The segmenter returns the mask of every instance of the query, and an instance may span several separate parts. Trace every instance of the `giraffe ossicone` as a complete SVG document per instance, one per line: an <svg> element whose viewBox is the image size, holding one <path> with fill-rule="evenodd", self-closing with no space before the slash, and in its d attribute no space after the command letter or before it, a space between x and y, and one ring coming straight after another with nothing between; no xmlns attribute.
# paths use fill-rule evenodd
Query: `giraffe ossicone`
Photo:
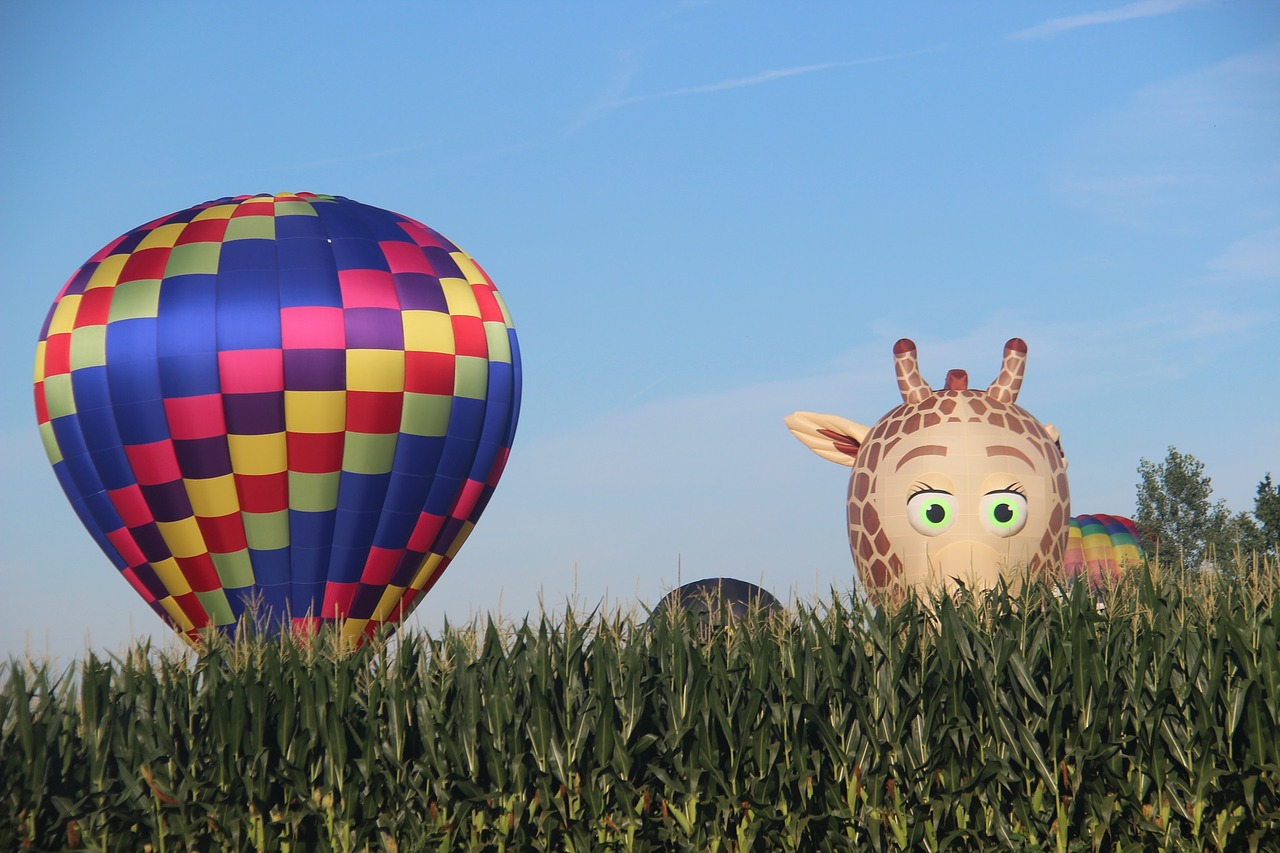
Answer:
<svg viewBox="0 0 1280 853"><path fill-rule="evenodd" d="M1026 366L1027 344L1017 337L1006 342L999 375L985 390L970 390L966 371L950 370L943 388L935 390L921 377L913 341L903 338L892 348L902 402L869 427L832 415L797 411L784 420L793 434L818 455L851 468L848 498L848 535L854 561L871 598L878 603L897 600L911 587L921 592L962 582L971 589L991 588L1002 577L1015 586L1025 575L1059 570L1067 544L1070 500L1065 461L1054 426L1043 423L1016 404Z"/></svg>

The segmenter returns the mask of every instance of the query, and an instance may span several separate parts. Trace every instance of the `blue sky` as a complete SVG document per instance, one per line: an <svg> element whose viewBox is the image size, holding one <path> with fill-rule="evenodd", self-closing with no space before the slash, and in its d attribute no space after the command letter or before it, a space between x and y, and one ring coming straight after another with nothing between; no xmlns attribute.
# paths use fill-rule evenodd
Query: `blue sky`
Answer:
<svg viewBox="0 0 1280 853"><path fill-rule="evenodd" d="M1132 512L1139 458L1161 458L1170 444L1205 461L1217 497L1245 511L1264 472L1280 475L1280 403L1273 389L1280 329L1280 6L1271 2L1102 1L1038 3L219 3L7 3L0 13L0 507L0 652L68 655L167 632L81 530L42 455L31 400L31 364L42 318L66 277L106 241L149 219L221 195L292 190L340 194L424 220L475 256L495 280L514 316L525 360L525 402L511 462L485 518L411 622L428 629L488 612L518 618L541 604L652 603L679 580L736 575L788 598L850 587L854 577L843 526L846 471L817 459L790 436L781 419L796 408L832 412L869 424L898 401L890 349L899 336L916 339L925 376L939 386L949 367L967 368L977 385L993 379L1006 338L1025 337L1031 358L1020 404L1062 430L1076 512Z"/></svg>

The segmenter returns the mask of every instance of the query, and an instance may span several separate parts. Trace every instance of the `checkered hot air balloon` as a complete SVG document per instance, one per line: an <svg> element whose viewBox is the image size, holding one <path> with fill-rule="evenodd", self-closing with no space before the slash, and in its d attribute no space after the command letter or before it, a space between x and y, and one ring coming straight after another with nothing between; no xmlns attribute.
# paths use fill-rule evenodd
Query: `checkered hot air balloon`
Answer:
<svg viewBox="0 0 1280 853"><path fill-rule="evenodd" d="M58 480L83 523L120 573L163 619L192 638L210 626L232 634L247 608L262 630L308 629L337 620L353 639L402 620L438 579L478 520L502 473L516 428L522 382L517 340L508 312L492 281L468 255L432 229L404 216L341 197L301 193L222 198L141 225L103 247L70 278L50 310L37 347L34 390L39 429Z"/></svg>

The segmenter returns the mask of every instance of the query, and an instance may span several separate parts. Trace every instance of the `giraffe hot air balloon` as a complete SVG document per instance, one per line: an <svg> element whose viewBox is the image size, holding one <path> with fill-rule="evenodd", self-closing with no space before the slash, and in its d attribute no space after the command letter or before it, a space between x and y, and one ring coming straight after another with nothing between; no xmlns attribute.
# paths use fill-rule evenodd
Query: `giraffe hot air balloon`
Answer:
<svg viewBox="0 0 1280 853"><path fill-rule="evenodd" d="M791 432L818 455L852 468L848 501L848 530L851 549L865 587L876 602L895 601L910 587L921 591L960 580L972 588L989 588L1002 576L1015 583L1024 572L1056 572L1063 562L1069 524L1069 494L1066 465L1055 428L1040 421L1016 404L1026 364L1026 344L1016 337L1006 342L1000 373L986 390L969 389L966 371L950 370L942 389L934 390L920 376L914 343L904 338L894 345L894 358L902 403L869 427L832 415L798 412L785 419Z"/></svg>
<svg viewBox="0 0 1280 853"><path fill-rule="evenodd" d="M247 608L265 631L307 630L335 620L355 640L403 619L439 578L477 522L503 470L516 429L522 372L515 330L495 285L468 254L421 222L344 197L300 193L220 198L156 219L108 243L73 274L54 302L39 338L35 369L35 401L40 433L59 482L85 526L119 572L164 620L191 638L211 627L231 634Z"/></svg>

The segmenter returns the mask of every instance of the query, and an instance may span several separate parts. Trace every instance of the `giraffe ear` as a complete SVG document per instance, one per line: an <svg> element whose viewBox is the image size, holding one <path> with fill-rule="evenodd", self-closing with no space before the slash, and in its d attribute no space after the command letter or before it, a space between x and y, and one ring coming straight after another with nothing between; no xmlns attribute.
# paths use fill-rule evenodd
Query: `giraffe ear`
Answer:
<svg viewBox="0 0 1280 853"><path fill-rule="evenodd" d="M868 427L834 415L805 412L796 412L784 419L789 430L803 443L819 456L847 467L853 467L858 452L869 431Z"/></svg>
<svg viewBox="0 0 1280 853"><path fill-rule="evenodd" d="M1059 430L1052 424L1043 424L1044 429L1055 445L1062 456L1064 469L1068 467L1068 462L1062 449Z"/></svg>

